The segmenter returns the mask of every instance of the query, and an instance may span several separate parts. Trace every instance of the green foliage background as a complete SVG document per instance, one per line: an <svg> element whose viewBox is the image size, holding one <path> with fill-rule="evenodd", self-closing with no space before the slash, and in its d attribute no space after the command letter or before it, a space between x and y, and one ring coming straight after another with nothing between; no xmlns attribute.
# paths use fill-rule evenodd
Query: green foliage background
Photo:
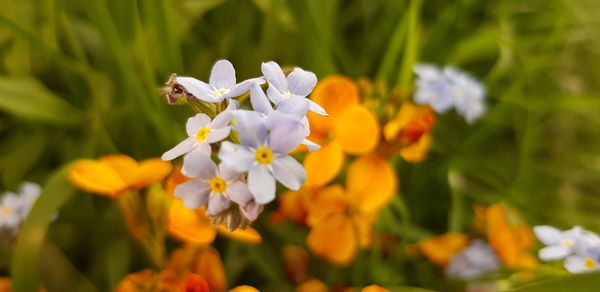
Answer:
<svg viewBox="0 0 600 292"><path fill-rule="evenodd" d="M413 241L428 235L469 229L471 203L488 204L503 201L521 210L531 224L552 224L564 228L577 224L599 232L600 136L600 7L595 0L530 0L526 1L364 0L87 0L0 0L0 187L14 190L23 179L42 183L73 159L119 152L141 159L160 155L184 136L184 121L192 112L186 107L167 107L158 90L172 72L206 79L214 60L227 57L236 67L238 80L258 76L261 61L275 60L284 65L296 65L315 72L320 78L333 73L384 80L391 86L410 88L414 62L457 65L484 81L488 89L489 113L475 125L467 125L454 114L439 117L435 132L435 142L430 159L419 165L398 164L404 206L393 206L384 213L398 220L385 220L377 227ZM43 255L41 267L41 278L62 279L76 291L110 290L126 273L145 267L143 256L131 249L115 207L95 196L69 196L73 192L55 185L56 200L66 203L34 208L35 219L23 228L46 228L51 214L60 208L60 217L49 229L49 239L43 245L31 246ZM259 267L251 283L272 292L291 289L281 275L279 257L268 248L281 245L282 237L293 243L303 243L305 234L291 226L266 226L262 232L266 243L258 248L234 243L219 243L232 283L245 282L250 267ZM373 255L364 255L352 269L352 284L412 285L437 289L443 286L431 267L412 267L400 257L393 262L381 262ZM344 271L317 260L314 269L328 275L330 281L344 277ZM4 252L0 261L0 273L8 274L11 257Z"/></svg>

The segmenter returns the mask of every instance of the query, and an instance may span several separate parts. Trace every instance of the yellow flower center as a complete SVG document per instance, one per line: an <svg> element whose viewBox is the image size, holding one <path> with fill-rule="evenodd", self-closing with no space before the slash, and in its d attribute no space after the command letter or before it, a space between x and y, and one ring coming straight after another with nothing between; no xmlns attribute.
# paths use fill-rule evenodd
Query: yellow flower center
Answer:
<svg viewBox="0 0 600 292"><path fill-rule="evenodd" d="M13 211L11 208L7 207L4 207L0 209L0 215L4 217L7 216L11 215Z"/></svg>
<svg viewBox="0 0 600 292"><path fill-rule="evenodd" d="M293 95L288 89L283 95L284 98L289 98L293 96Z"/></svg>
<svg viewBox="0 0 600 292"><path fill-rule="evenodd" d="M586 257L584 261L584 264L585 268L590 269L592 269L596 268L596 263L592 258L588 257Z"/></svg>
<svg viewBox="0 0 600 292"><path fill-rule="evenodd" d="M223 193L225 192L227 188L227 184L222 178L218 177L213 177L209 182L210 189L214 192L217 193Z"/></svg>
<svg viewBox="0 0 600 292"><path fill-rule="evenodd" d="M220 88L222 89L218 89L213 92L213 95L216 96L220 96L222 95L230 92L230 89Z"/></svg>
<svg viewBox="0 0 600 292"><path fill-rule="evenodd" d="M273 154L271 150L267 148L263 147L256 149L255 155L256 161L261 164L269 164L273 159Z"/></svg>
<svg viewBox="0 0 600 292"><path fill-rule="evenodd" d="M205 140L211 131L209 128L202 128L197 132L196 136L196 140L199 142L201 142Z"/></svg>
<svg viewBox="0 0 600 292"><path fill-rule="evenodd" d="M560 245L565 249L571 249L575 244L574 240L570 239L566 239L562 240Z"/></svg>

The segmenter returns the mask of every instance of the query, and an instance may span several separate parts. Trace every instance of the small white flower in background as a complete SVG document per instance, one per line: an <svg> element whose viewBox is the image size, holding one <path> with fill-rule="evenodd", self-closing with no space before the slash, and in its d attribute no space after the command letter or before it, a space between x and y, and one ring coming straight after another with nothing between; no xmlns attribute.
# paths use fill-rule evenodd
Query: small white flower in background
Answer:
<svg viewBox="0 0 600 292"><path fill-rule="evenodd" d="M542 225L534 227L534 231L539 240L546 246L539 251L539 255L542 260L549 261L565 259L564 264L565 269L572 273L581 273L598 270L600 269L599 263L600 255L600 237L594 233L577 226L565 231L560 230L551 226Z"/></svg>
<svg viewBox="0 0 600 292"><path fill-rule="evenodd" d="M420 64L415 66L414 70L418 77L416 83L417 89L414 96L415 102L421 104L429 104L437 113L444 113L454 107L459 114L463 116L468 123L472 123L483 115L486 110L485 99L485 88L481 83L466 73L453 67L446 67L442 69L432 65Z"/></svg>
<svg viewBox="0 0 600 292"><path fill-rule="evenodd" d="M3 194L0 200L0 229L16 230L24 219L26 219L30 212L33 205L41 193L41 187L35 183L25 182L20 186L19 194L8 192Z"/></svg>
<svg viewBox="0 0 600 292"><path fill-rule="evenodd" d="M230 200L243 207L252 201L253 197L250 193L246 184L240 180L241 173L229 167L223 163L217 166L210 157L198 152L193 152L185 157L182 172L185 176L192 177L193 179L178 186L175 190L175 196L183 199L184 205L190 209L195 209L201 206L207 206L207 215L212 216L220 213L230 207Z"/></svg>
<svg viewBox="0 0 600 292"><path fill-rule="evenodd" d="M177 84L181 86L191 95L201 100L214 103L223 101L225 99L237 97L246 93L254 82L265 83L261 78L248 79L240 83L236 83L235 69L229 61L225 60L219 60L214 65L212 69L208 84L192 77L176 77L174 81Z"/></svg>
<svg viewBox="0 0 600 292"><path fill-rule="evenodd" d="M193 117L188 119L186 126L186 131L189 137L170 150L164 153L161 158L166 161L174 159L184 154L194 151L202 153L207 156L211 156L211 148L210 144L220 141L228 137L230 133L230 128L229 123L232 117L233 111L237 109L238 105L237 101L231 100L226 110L217 115L212 121L206 114L197 114Z"/></svg>
<svg viewBox="0 0 600 292"><path fill-rule="evenodd" d="M600 269L600 265L598 260L600 257L600 249L593 249L581 254L577 254L566 257L564 264L565 269L572 273L583 273L588 272L595 271Z"/></svg>
<svg viewBox="0 0 600 292"><path fill-rule="evenodd" d="M235 115L236 121L234 128L239 134L242 145L234 144L230 142L223 142L219 155L222 162L242 173L248 170L248 186L257 204L265 204L271 202L275 197L275 179L291 190L298 190L306 178L306 173L302 165L288 154L304 140L304 127L300 121L283 115L271 115L265 118L255 111L238 110Z"/></svg>
<svg viewBox="0 0 600 292"><path fill-rule="evenodd" d="M533 230L539 240L546 246L539 251L539 255L540 259L547 261L560 260L574 253L583 233L583 229L581 227L577 226L565 231L561 231L558 229L551 226L541 225L543 226L535 226Z"/></svg>
<svg viewBox="0 0 600 292"><path fill-rule="evenodd" d="M446 275L451 278L472 279L497 270L500 268L500 261L492 249L489 245L480 240L475 240L470 243L470 245L452 257L445 271Z"/></svg>
<svg viewBox="0 0 600 292"><path fill-rule="evenodd" d="M276 62L272 61L261 64L261 70L269 85L267 92L269 98L277 107L282 102L288 99L295 99L300 98L305 99L313 90L317 83L317 79L315 74L297 67L286 77L281 68ZM309 104L309 110L321 115L327 115L326 111L318 104L310 100L306 99Z"/></svg>

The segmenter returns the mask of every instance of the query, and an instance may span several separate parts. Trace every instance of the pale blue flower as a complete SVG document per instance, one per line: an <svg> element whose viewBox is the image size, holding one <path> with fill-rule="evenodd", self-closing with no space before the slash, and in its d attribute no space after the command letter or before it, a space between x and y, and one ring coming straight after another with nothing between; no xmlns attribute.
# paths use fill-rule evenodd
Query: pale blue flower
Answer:
<svg viewBox="0 0 600 292"><path fill-rule="evenodd" d="M264 76L269 85L267 90L267 94L270 100L277 106L283 101L290 99L305 99L313 90L317 83L317 78L315 74L297 67L286 77L281 68L275 61L269 61L271 62L262 63L261 69ZM307 99L309 106L309 110L321 115L327 115L326 111L318 104L308 99Z"/></svg>
<svg viewBox="0 0 600 292"><path fill-rule="evenodd" d="M185 176L195 178L177 186L174 192L175 196L182 199L186 208L195 209L201 206L207 206L206 214L210 216L215 216L229 208L232 201L243 207L252 201L253 198L246 184L239 180L241 173L222 163L218 167L210 157L198 152L193 152L184 157L184 162L182 172Z"/></svg>
<svg viewBox="0 0 600 292"><path fill-rule="evenodd" d="M163 154L161 158L166 161L172 160L187 153L194 152L199 152L207 156L211 155L211 148L210 144L221 141L229 136L230 132L230 128L229 123L233 116L233 112L238 109L238 102L230 99L228 107L224 111L220 113L212 120L205 114L197 114L193 117L188 119L186 126L186 130L188 137L173 148Z"/></svg>
<svg viewBox="0 0 600 292"><path fill-rule="evenodd" d="M418 64L414 70L418 77L416 81L417 90L414 95L414 102L421 104L429 104L437 113L444 113L453 108L468 121L466 122L471 123L480 118L486 112L485 97L485 88L481 83L466 73L458 69L451 67L446 67L442 69L432 65L422 64Z"/></svg>
<svg viewBox="0 0 600 292"><path fill-rule="evenodd" d="M291 118L285 115L272 114L267 117L255 111L237 110L235 114L236 122L234 128L237 132L243 145L238 145L227 141L222 143L219 155L220 160L230 167L240 172L248 171L248 186L257 204L265 204L275 199L275 192L276 180L291 190L298 190L307 177L303 166L288 154L304 140L304 128L299 120Z"/></svg>
<svg viewBox="0 0 600 292"><path fill-rule="evenodd" d="M535 226L533 230L539 240L546 246L539 251L539 256L541 260L548 261L559 260L575 253L575 249L580 243L584 231L581 227L577 226L565 231L561 231L558 229L551 226L542 225L540 226Z"/></svg>
<svg viewBox="0 0 600 292"><path fill-rule="evenodd" d="M214 65L212 69L208 84L192 77L176 77L175 80L176 85L180 85L186 92L194 97L207 102L220 102L228 98L232 98L240 96L247 92L252 84L256 82L263 83L265 82L260 78L255 78L244 81L240 83L236 83L235 69L229 61L225 60L219 60Z"/></svg>
<svg viewBox="0 0 600 292"><path fill-rule="evenodd" d="M497 270L500 268L500 261L492 249L489 245L480 240L473 240L470 245L452 257L445 271L446 275L451 278L472 279Z"/></svg>
<svg viewBox="0 0 600 292"><path fill-rule="evenodd" d="M34 204L41 194L41 187L35 183L25 182L20 185L19 193L7 192L3 194L0 200L0 229L17 230L22 221L27 218Z"/></svg>
<svg viewBox="0 0 600 292"><path fill-rule="evenodd" d="M599 261L600 255L600 249L591 249L582 254L578 254L567 256L564 262L564 266L569 272L574 273L583 273L595 271L600 270L600 265Z"/></svg>
<svg viewBox="0 0 600 292"><path fill-rule="evenodd" d="M250 89L250 99L253 109L267 117L273 114L287 115L293 118L300 120L304 129L304 136L307 137L310 135L310 127L308 119L306 115L310 105L309 100L305 98L290 98L281 101L274 110L272 106L264 92L256 82ZM321 146L305 138L301 143L307 146L311 152L312 151L318 150Z"/></svg>

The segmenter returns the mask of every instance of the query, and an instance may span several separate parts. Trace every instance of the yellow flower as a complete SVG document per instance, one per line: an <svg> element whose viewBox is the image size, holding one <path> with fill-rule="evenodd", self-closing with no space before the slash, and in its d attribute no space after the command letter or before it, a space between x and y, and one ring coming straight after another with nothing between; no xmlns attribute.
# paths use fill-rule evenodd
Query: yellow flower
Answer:
<svg viewBox="0 0 600 292"><path fill-rule="evenodd" d="M346 184L346 190L340 185L329 186L321 190L310 208L307 222L312 228L307 239L308 246L315 254L319 255L336 264L345 265L352 261L359 246L363 248L369 247L371 240L372 226L376 218L377 211L389 201L395 192L397 183L394 171L387 161L377 155L369 154L356 159L349 167Z"/></svg>
<svg viewBox="0 0 600 292"><path fill-rule="evenodd" d="M185 242L200 244L209 244L213 242L216 236L217 232L227 237L244 242L255 244L261 242L261 237L259 233L251 227L244 230L237 229L230 233L222 224L216 227L212 225L209 217L205 215L205 207L193 210L185 207L182 200L173 197L173 191L177 185L190 179L181 174L180 167L176 167L165 183L171 199L168 214L168 220L167 229L170 234L179 239Z"/></svg>
<svg viewBox="0 0 600 292"><path fill-rule="evenodd" d="M422 253L431 261L436 264L443 267L446 266L452 257L463 249L468 246L468 239L467 235L458 233L448 233L437 237L425 239L418 242L417 245Z"/></svg>
<svg viewBox="0 0 600 292"><path fill-rule="evenodd" d="M94 193L111 197L115 197L128 190L135 190L144 188L162 180L170 173L172 168L170 163L161 160L157 158L147 159L139 163L129 156L120 154L114 154L101 157L96 160L85 159L76 161L71 168L69 172L69 178L71 183L84 190Z"/></svg>
<svg viewBox="0 0 600 292"><path fill-rule="evenodd" d="M308 116L311 128L311 134L309 138L322 146L319 150L308 153L304 161L304 165L307 172L307 180L305 184L311 186L323 186L335 178L341 169L344 161L344 153L359 155L371 152L377 145L379 138L379 124L374 114L365 107L359 104L359 91L355 83L346 77L338 76L329 76L319 82L311 96L313 100L321 105L328 112L329 118L308 112Z"/></svg>
<svg viewBox="0 0 600 292"><path fill-rule="evenodd" d="M432 138L429 133L435 122L435 115L429 106L416 105L410 102L404 102L400 108L395 118L387 123L384 128L384 137L386 142L383 147L384 151L393 153L399 151L400 156L405 160L409 162L419 162L425 159L430 147L432 143Z"/></svg>
<svg viewBox="0 0 600 292"><path fill-rule="evenodd" d="M531 269L537 267L538 263L537 259L531 254L531 249L534 247L535 241L533 233L517 211L501 203L492 205L485 209L484 218L485 226L489 242L492 247L501 260L510 268L521 269Z"/></svg>

